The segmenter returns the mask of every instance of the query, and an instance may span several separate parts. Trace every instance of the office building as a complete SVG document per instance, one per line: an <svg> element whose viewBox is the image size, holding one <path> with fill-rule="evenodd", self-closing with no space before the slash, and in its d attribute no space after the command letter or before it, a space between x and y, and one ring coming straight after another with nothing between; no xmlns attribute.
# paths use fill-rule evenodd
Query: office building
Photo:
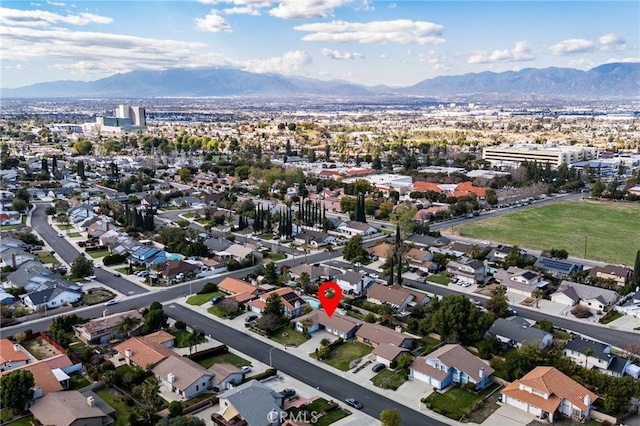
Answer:
<svg viewBox="0 0 640 426"><path fill-rule="evenodd" d="M550 163L552 167L557 167L563 164L569 165L577 162L590 160L598 158L598 148L581 146L564 146L553 144L544 145L530 144L513 144L511 145L505 145L486 147L483 148L482 158L487 161L496 166L509 165L515 166L525 161L532 162L536 162L541 164Z"/></svg>

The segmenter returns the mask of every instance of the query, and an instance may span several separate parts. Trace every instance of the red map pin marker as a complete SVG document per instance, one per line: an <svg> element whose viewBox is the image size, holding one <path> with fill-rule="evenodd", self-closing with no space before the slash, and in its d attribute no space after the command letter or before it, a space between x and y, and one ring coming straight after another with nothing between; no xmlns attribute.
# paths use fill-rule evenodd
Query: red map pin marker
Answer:
<svg viewBox="0 0 640 426"><path fill-rule="evenodd" d="M330 318L335 311L341 300L342 295L342 291L340 287L337 283L333 282L326 282L321 285L318 291L318 297L325 311ZM329 297L327 297L327 293L329 293Z"/></svg>

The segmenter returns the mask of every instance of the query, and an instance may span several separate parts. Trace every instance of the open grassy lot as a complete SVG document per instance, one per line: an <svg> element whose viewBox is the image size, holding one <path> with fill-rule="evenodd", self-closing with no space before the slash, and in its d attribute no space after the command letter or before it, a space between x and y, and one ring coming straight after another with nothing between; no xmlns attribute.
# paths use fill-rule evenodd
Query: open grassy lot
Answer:
<svg viewBox="0 0 640 426"><path fill-rule="evenodd" d="M35 253L41 263L46 264L54 263L58 263L58 260L48 251L40 251Z"/></svg>
<svg viewBox="0 0 640 426"><path fill-rule="evenodd" d="M284 327L276 332L269 338L281 344L289 346L294 346L296 347L304 343L307 339L303 334L288 327Z"/></svg>
<svg viewBox="0 0 640 426"><path fill-rule="evenodd" d="M92 251L86 253L90 254L88 255L95 259L104 257L110 254L108 250L99 250L97 251Z"/></svg>
<svg viewBox="0 0 640 426"><path fill-rule="evenodd" d="M448 285L451 281L446 272L440 272L440 273L428 276L427 281L434 283L443 285L448 286Z"/></svg>
<svg viewBox="0 0 640 426"><path fill-rule="evenodd" d="M228 363L233 365L239 368L243 366L252 366L251 362L232 353L226 353L224 354L220 354L201 359L196 362L206 369L217 363Z"/></svg>
<svg viewBox="0 0 640 426"><path fill-rule="evenodd" d="M106 302L114 298L115 298L115 294L109 290L101 287L102 288L95 288L91 289L87 292L82 295L80 304L88 306Z"/></svg>
<svg viewBox="0 0 640 426"><path fill-rule="evenodd" d="M217 296L224 295L220 292L211 292L213 293L198 294L191 296L187 299L187 303L191 305L197 305L199 306L210 301L212 298Z"/></svg>
<svg viewBox="0 0 640 426"><path fill-rule="evenodd" d="M434 392L422 401L427 405L427 407L438 413L442 414L452 419L457 420L471 410L475 403L483 400L485 396L491 393L499 385L493 384L488 387L480 393L476 394L461 387L453 387L444 393Z"/></svg>
<svg viewBox="0 0 640 426"><path fill-rule="evenodd" d="M356 359L361 358L372 352L373 348L358 342L346 342L332 349L329 356L323 361L326 363L342 371L348 371L350 367L350 363Z"/></svg>
<svg viewBox="0 0 640 426"><path fill-rule="evenodd" d="M480 221L454 228L454 232L462 236L514 245L522 247L543 250L554 248L567 250L571 256L584 257L586 244L586 258L615 263L633 264L640 237L640 227L637 222L640 215L640 204L599 202L587 200L573 202L560 202L542 207L529 209L498 217Z"/></svg>
<svg viewBox="0 0 640 426"><path fill-rule="evenodd" d="M396 371L385 369L372 378L370 379L376 387L379 387L385 389L397 390L402 384L406 382L407 378L407 374L405 370L400 371Z"/></svg>

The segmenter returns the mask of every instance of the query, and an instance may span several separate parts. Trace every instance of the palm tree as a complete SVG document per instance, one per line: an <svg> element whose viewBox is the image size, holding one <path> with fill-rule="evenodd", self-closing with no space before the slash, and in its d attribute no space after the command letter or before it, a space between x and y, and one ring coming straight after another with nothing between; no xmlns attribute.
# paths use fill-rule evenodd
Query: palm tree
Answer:
<svg viewBox="0 0 640 426"><path fill-rule="evenodd" d="M202 342L202 341L204 337L204 332L195 326L190 333L186 336L186 341L189 345L190 355L193 347L194 349L194 346L197 352L197 344Z"/></svg>
<svg viewBox="0 0 640 426"><path fill-rule="evenodd" d="M130 334L136 327L140 322L140 319L135 317L129 316L124 316L117 325L117 329L121 336L127 335L125 336L130 337Z"/></svg>
<svg viewBox="0 0 640 426"><path fill-rule="evenodd" d="M145 403L151 406L155 405L158 400L159 384L157 379L153 376L146 378L142 385L141 396Z"/></svg>
<svg viewBox="0 0 640 426"><path fill-rule="evenodd" d="M589 368L587 367L588 363L588 357L592 354L594 353L593 349L586 347L584 348L583 348L582 352L585 356L585 368Z"/></svg>
<svg viewBox="0 0 640 426"><path fill-rule="evenodd" d="M379 313L382 318L386 321L390 323L392 323L394 319L396 311L396 309L391 305L387 303L383 303L380 308Z"/></svg>
<svg viewBox="0 0 640 426"><path fill-rule="evenodd" d="M480 257L481 253L481 251L478 245L474 244L473 244L469 250L468 255L473 259L477 259Z"/></svg>

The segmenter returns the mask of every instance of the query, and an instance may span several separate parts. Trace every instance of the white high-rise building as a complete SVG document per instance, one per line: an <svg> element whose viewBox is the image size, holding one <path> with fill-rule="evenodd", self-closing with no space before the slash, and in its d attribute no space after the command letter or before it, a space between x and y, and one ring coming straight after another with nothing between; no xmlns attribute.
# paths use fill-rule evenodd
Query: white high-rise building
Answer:
<svg viewBox="0 0 640 426"><path fill-rule="evenodd" d="M135 106L130 106L122 104L118 106L115 110L115 117L118 118L130 119L132 127L137 128L146 128L146 119L145 110L143 107Z"/></svg>

